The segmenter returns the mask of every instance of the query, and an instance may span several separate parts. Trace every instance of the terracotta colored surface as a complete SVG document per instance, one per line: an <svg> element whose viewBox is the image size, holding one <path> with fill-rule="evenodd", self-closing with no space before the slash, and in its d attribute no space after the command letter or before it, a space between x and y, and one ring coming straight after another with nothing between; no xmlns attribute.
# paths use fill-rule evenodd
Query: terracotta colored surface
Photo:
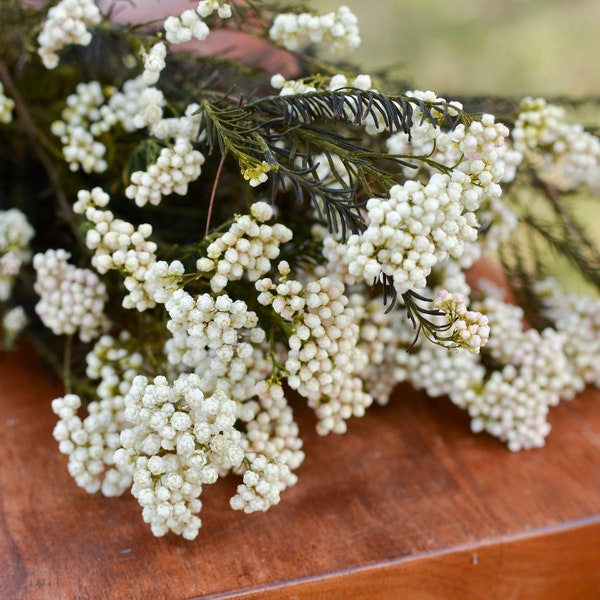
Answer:
<svg viewBox="0 0 600 600"><path fill-rule="evenodd" d="M281 505L264 514L242 515L227 507L237 482L233 479L205 488L202 532L194 543L172 536L156 540L142 522L137 502L129 496L114 500L91 496L75 487L66 470L66 458L58 454L51 432L55 419L48 404L61 389L26 351L0 359L0 599L108 598L113 599L226 597L277 598L544 598L600 598L600 393L589 391L551 413L554 429L544 450L513 455L491 437L470 435L467 417L445 400L434 400L402 388L388 407L371 409L365 418L350 423L350 436L318 438L314 433L311 415L299 410L307 451L298 486L284 493Z"/></svg>

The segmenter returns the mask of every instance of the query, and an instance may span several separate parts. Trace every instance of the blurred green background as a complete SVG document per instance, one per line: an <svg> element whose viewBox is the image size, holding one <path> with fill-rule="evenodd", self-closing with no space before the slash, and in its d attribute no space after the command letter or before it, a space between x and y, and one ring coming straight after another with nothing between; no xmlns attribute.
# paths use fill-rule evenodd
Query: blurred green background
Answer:
<svg viewBox="0 0 600 600"><path fill-rule="evenodd" d="M319 0L319 11L333 10L343 2L359 17L363 44L351 58L353 62L368 69L401 65L401 72L417 89L431 89L441 94L489 94L517 97L528 95L551 97L565 95L580 98L600 94L600 0Z"/></svg>
<svg viewBox="0 0 600 600"><path fill-rule="evenodd" d="M341 4L349 6L358 17L363 41L360 49L347 58L364 72L390 67L415 89L430 89L444 97L487 96L519 99L528 95L550 99L569 97L576 99L600 98L600 0L319 0L319 12L334 10ZM600 205L597 198L585 193L572 198L579 219L587 225L588 234L600 244ZM595 294L574 272L573 268L550 249L544 263L553 265L555 274L569 289ZM600 123L598 104L592 102L569 108L570 118L596 128Z"/></svg>

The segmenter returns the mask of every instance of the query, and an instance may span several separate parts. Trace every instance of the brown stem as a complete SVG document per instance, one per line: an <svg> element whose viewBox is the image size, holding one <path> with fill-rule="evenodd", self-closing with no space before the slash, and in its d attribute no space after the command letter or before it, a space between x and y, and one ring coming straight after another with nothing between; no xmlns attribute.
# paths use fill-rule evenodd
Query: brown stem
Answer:
<svg viewBox="0 0 600 600"><path fill-rule="evenodd" d="M26 133L32 142L32 146L48 176L60 207L65 219L75 235L79 238L79 231L73 217L72 208L61 185L59 175L45 147L50 145L47 139L35 124L5 63L0 58L0 80L15 103L15 111Z"/></svg>
<svg viewBox="0 0 600 600"><path fill-rule="evenodd" d="M68 335L65 342L63 358L63 384L65 389L65 393L71 393L71 363L73 335Z"/></svg>
<svg viewBox="0 0 600 600"><path fill-rule="evenodd" d="M205 236L208 236L210 229L210 225L212 213L213 208L217 189L220 178L227 154L227 149L225 149L223 153L216 173L215 178L212 189L210 201L208 210L206 228L205 232Z"/></svg>

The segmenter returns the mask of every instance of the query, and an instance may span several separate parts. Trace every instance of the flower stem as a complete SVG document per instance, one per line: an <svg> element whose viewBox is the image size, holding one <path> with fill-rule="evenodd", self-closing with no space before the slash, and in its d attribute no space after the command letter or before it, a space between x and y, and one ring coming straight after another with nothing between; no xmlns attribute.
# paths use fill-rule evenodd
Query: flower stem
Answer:
<svg viewBox="0 0 600 600"><path fill-rule="evenodd" d="M216 195L216 192L220 178L227 154L227 149L226 147L223 153L215 176L208 210L206 226L205 232L205 236L209 235L212 211Z"/></svg>
<svg viewBox="0 0 600 600"><path fill-rule="evenodd" d="M26 133L32 142L32 146L48 176L65 220L77 238L80 234L73 214L72 208L61 185L60 178L51 158L45 148L49 143L44 135L35 124L4 61L0 59L0 80L15 103L15 111Z"/></svg>
<svg viewBox="0 0 600 600"><path fill-rule="evenodd" d="M72 343L73 339L72 335L67 335L65 343L63 357L63 384L65 389L65 393L71 393L71 367L72 347Z"/></svg>

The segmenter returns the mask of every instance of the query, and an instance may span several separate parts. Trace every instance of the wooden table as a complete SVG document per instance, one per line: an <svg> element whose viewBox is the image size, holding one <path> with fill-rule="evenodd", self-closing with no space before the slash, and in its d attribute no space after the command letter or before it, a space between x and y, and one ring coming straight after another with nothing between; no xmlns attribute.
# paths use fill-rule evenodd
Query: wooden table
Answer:
<svg viewBox="0 0 600 600"><path fill-rule="evenodd" d="M142 521L138 504L129 495L113 500L87 494L73 484L51 434L55 419L49 403L61 390L27 350L0 359L0 507L0 599L181 599L185 598L346 599L350 598L469 599L543 598L549 599L600 598L600 393L589 391L551 412L552 430L545 449L513 454L493 438L469 433L468 417L444 399L433 400L406 388L399 389L388 407L371 409L364 418L351 421L348 436L318 438L311 415L299 409L307 457L299 472L299 485L285 492L280 505L265 513L246 515L230 510L227 499L235 493L235 478L205 488L202 533L193 543L172 535L156 540Z"/></svg>

